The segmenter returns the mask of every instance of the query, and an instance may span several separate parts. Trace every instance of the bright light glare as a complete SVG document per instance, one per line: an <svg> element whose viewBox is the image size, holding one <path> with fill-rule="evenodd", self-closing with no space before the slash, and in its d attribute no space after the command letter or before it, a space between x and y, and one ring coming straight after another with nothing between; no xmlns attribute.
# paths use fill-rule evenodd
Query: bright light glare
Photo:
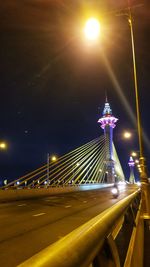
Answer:
<svg viewBox="0 0 150 267"><path fill-rule="evenodd" d="M100 33L100 24L98 20L94 18L90 18L86 23L85 25L84 32L87 39L93 41L97 39L98 39L98 37Z"/></svg>
<svg viewBox="0 0 150 267"><path fill-rule="evenodd" d="M0 148L2 149L6 149L6 143L2 142L1 144L0 142Z"/></svg>
<svg viewBox="0 0 150 267"><path fill-rule="evenodd" d="M130 139L131 137L131 133L129 132L124 132L123 136L125 137L123 138Z"/></svg>
<svg viewBox="0 0 150 267"><path fill-rule="evenodd" d="M52 156L51 159L54 163L57 159L57 157L56 156Z"/></svg>
<svg viewBox="0 0 150 267"><path fill-rule="evenodd" d="M136 158L137 154L136 152L132 152L131 154L134 158L135 156Z"/></svg>

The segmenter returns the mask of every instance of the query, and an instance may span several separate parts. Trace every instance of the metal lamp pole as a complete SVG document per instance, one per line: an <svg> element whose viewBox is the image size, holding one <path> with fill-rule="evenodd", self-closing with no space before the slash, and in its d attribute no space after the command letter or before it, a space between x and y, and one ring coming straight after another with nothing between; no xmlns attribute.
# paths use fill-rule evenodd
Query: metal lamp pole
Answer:
<svg viewBox="0 0 150 267"><path fill-rule="evenodd" d="M137 124L138 132L139 146L140 156L139 161L141 169L140 177L142 186L142 190L143 206L144 212L146 217L150 217L150 185L148 181L147 171L146 164L146 160L144 156L143 149L143 140L142 131L140 110L139 99L138 87L137 78L136 60L135 49L134 35L133 28L133 21L130 7L128 10L128 20L130 28L131 39L132 49L133 69L134 79L134 86L135 90L136 106Z"/></svg>

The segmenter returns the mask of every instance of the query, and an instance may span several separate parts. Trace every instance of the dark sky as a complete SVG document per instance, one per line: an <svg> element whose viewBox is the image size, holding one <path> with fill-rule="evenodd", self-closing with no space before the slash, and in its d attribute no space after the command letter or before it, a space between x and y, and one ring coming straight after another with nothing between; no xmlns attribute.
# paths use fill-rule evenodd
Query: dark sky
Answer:
<svg viewBox="0 0 150 267"><path fill-rule="evenodd" d="M127 160L131 150L138 150L136 129L115 85L104 62L103 54L107 58L121 91L127 99L131 108L135 111L135 100L133 80L130 32L126 17L120 17L115 15L114 11L127 6L126 1L100 0L87 0L6 0L0 4L0 124L0 140L8 143L8 151L0 151L0 179L6 178L10 179L15 178L37 167L45 162L47 153L61 155L93 139L102 134L102 130L97 123L97 119L101 116L104 104L106 90L114 115L120 119L114 132L114 139L120 159L128 176ZM144 130L148 137L150 136L150 126L149 122L150 106L149 102L150 96L149 88L150 80L150 56L149 52L150 42L150 6L149 1L131 1L132 6L143 2L144 6L133 9L137 64L138 80L141 104L141 112ZM103 25L103 36L99 45L93 48L86 44L81 34L84 22L88 16L92 16L94 14L100 17ZM124 129L130 129L134 135L132 141L123 141L121 136ZM149 164L150 161L150 151L146 144L145 153Z"/></svg>

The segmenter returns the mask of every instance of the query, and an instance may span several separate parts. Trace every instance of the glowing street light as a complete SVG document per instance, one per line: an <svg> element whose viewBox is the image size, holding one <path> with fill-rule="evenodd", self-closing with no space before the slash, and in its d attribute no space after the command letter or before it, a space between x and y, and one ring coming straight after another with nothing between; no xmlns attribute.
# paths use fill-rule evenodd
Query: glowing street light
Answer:
<svg viewBox="0 0 150 267"><path fill-rule="evenodd" d="M57 158L54 154L51 158L52 163L53 162L56 162L57 160Z"/></svg>
<svg viewBox="0 0 150 267"><path fill-rule="evenodd" d="M0 145L0 149L4 150L8 147L7 146L5 142L1 142Z"/></svg>
<svg viewBox="0 0 150 267"><path fill-rule="evenodd" d="M131 156L136 157L137 155L137 153L133 151L131 154Z"/></svg>
<svg viewBox="0 0 150 267"><path fill-rule="evenodd" d="M85 35L88 40L93 41L97 40L100 34L100 25L99 21L95 18L92 18L88 19L85 25L84 32Z"/></svg>
<svg viewBox="0 0 150 267"><path fill-rule="evenodd" d="M141 168L139 169L140 175L140 179L141 181L143 194L142 195L142 199L144 210L144 216L147 216L145 217L150 218L150 185L148 179L146 163L146 160L144 155L143 142L143 135L141 123L141 116L139 99L138 84L137 76L136 61L135 45L134 38L133 24L133 20L130 7L128 9L128 21L130 29L131 39L132 53L133 67L134 81L135 97L136 101L136 105L137 125L138 132L139 146L139 153L140 155L139 160ZM130 0L128 0L128 4L130 4L129 1Z"/></svg>
<svg viewBox="0 0 150 267"><path fill-rule="evenodd" d="M129 132L128 131L124 132L123 137L126 139L130 139L132 136L133 135Z"/></svg>
<svg viewBox="0 0 150 267"><path fill-rule="evenodd" d="M150 185L148 179L146 163L146 160L144 155L143 142L143 136L141 122L141 116L139 99L138 84L137 76L136 61L135 44L134 39L133 22L132 13L131 15L130 1L128 0L128 5L127 12L122 11L124 12L119 13L119 15L127 16L128 22L130 28L131 46L132 52L133 72L134 83L135 95L136 106L137 124L139 147L139 160L141 168L140 171L140 178L142 186L142 191L144 192L144 196L143 200L145 209L144 208L144 213L147 218L150 218ZM100 25L96 19L92 18L87 21L87 22L85 26L84 32L87 39L92 41L98 39L98 37L100 30ZM127 132L125 133L124 134L124 138L128 139L131 137L131 133Z"/></svg>

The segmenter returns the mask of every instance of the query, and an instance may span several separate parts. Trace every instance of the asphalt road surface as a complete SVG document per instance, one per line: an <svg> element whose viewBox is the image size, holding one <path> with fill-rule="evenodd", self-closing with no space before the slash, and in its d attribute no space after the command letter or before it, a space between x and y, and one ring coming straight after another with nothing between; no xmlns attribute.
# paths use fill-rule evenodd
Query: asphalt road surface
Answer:
<svg viewBox="0 0 150 267"><path fill-rule="evenodd" d="M113 199L109 188L105 189L94 190L69 193L37 199L4 203L0 204L0 266L5 267L13 267L27 259L54 242L58 240L71 231L92 218L111 206L120 199L136 190L132 188L128 189L122 189L118 199Z"/></svg>

